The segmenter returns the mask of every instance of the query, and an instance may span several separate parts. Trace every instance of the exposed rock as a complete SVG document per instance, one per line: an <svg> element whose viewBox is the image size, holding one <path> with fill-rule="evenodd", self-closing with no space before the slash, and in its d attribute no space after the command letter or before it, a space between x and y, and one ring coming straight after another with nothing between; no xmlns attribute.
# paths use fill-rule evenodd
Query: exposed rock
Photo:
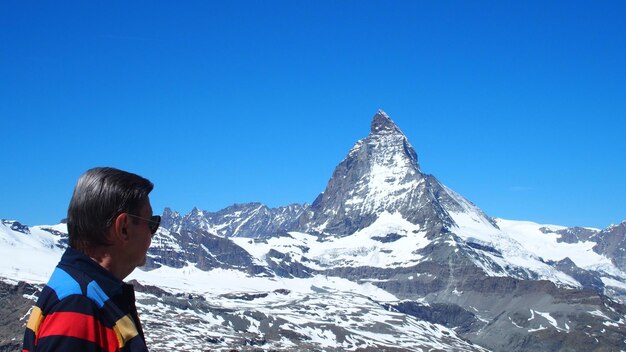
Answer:
<svg viewBox="0 0 626 352"><path fill-rule="evenodd" d="M618 225L614 225L602 231L595 236L595 240L597 244L593 249L596 253L603 254L610 258L617 267L626 272L626 220Z"/></svg>
<svg viewBox="0 0 626 352"><path fill-rule="evenodd" d="M19 282L15 284L8 283L0 280L0 351L21 351L22 343L22 339L26 323L29 317L28 313L34 304L39 291L39 288L24 282Z"/></svg>

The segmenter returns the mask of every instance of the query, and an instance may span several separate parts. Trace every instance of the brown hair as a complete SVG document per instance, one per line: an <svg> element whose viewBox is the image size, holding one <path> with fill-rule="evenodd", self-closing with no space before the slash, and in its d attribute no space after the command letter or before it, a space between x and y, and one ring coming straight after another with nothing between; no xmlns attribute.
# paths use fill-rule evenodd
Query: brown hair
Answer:
<svg viewBox="0 0 626 352"><path fill-rule="evenodd" d="M81 175L74 190L68 209L67 223L70 247L85 253L90 249L111 244L107 239L107 232L119 213L127 212L136 215L148 199L148 195L153 189L153 183L138 175L110 167L99 167L88 170Z"/></svg>

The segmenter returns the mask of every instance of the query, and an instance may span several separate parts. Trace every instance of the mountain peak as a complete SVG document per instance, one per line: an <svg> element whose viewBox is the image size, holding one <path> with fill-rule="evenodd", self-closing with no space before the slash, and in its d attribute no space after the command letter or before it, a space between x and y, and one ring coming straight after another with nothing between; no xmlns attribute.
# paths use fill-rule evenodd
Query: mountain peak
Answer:
<svg viewBox="0 0 626 352"><path fill-rule="evenodd" d="M346 157L336 168L324 192L317 197L303 221L303 232L314 231L343 236L351 235L371 225L384 213L393 214L399 213L405 220L414 225L419 225L420 230L431 236L445 236L446 232L456 224L452 214L462 214L483 223L491 223L490 219L470 202L443 185L435 177L421 173L417 155L407 138L383 110L378 110L373 119L371 133L365 138L360 140L351 148Z"/></svg>
<svg viewBox="0 0 626 352"><path fill-rule="evenodd" d="M381 109L379 109L373 118L371 125L371 134L378 134L388 132L402 133L400 130L387 114Z"/></svg>

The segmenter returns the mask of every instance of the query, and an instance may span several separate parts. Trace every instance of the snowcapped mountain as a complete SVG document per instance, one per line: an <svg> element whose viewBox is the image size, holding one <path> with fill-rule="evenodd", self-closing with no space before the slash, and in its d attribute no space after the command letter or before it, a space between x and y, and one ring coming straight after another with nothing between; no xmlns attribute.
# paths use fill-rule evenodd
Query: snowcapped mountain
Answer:
<svg viewBox="0 0 626 352"><path fill-rule="evenodd" d="M349 235L372 224L382 212L399 213L404 219L419 226L430 235L437 235L442 228L455 224L449 213L451 211L462 211L488 224L490 220L477 208L459 195L455 194L445 187L433 176L423 174L420 170L417 154L406 137L383 110L379 110L372 120L370 135L354 144L347 157L337 166L325 191L312 203L310 217L303 222L303 231L314 231L342 235Z"/></svg>
<svg viewBox="0 0 626 352"><path fill-rule="evenodd" d="M379 110L372 120L370 135L356 143L334 172L326 188L310 206L306 204L272 208L259 203L237 204L213 213L195 208L186 216L166 208L161 227L151 246L147 266L130 275L138 291L139 306L153 351L213 349L218 350L426 351L431 350L460 351L553 351L626 350L626 221L604 230L558 226L490 218L474 204L420 170L417 155L407 138L385 112ZM0 302L19 302L14 310L0 304L0 308L11 320L24 322L26 308L38 289L32 285L44 284L67 243L64 225L27 227L12 220L0 223L0 277L4 277L0 293ZM0 331L0 346L17 346L14 330Z"/></svg>
<svg viewBox="0 0 626 352"><path fill-rule="evenodd" d="M183 217L170 209L166 208L163 215L164 228L178 231L183 229L204 230L225 237L250 237L259 238L268 237L295 228L299 217L308 209L308 205L295 204L271 209L260 203L248 203L246 204L235 204L217 212L208 212L195 208L188 214Z"/></svg>
<svg viewBox="0 0 626 352"><path fill-rule="evenodd" d="M11 279L17 279L35 283L46 282L54 268L50 268L48 264L57 262L67 245L66 225L44 226L29 227L16 221L1 220L0 225L0 265L1 271L0 276Z"/></svg>

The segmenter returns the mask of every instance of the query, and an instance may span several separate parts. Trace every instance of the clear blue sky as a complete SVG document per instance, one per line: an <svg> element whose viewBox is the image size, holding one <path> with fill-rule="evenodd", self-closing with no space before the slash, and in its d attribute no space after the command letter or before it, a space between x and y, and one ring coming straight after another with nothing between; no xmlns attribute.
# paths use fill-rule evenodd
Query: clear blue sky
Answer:
<svg viewBox="0 0 626 352"><path fill-rule="evenodd" d="M166 206L185 214L195 207L214 212L234 203L258 201L273 207L293 203L311 203L325 187L336 165L345 157L352 144L369 134L369 125L378 108L384 109L405 133L417 151L422 169L475 203L490 216L572 226L605 227L626 218L626 1L281 1L4 1L0 2L0 217L19 220L30 225L55 223L64 217L74 184L81 173L92 166L115 166L149 177L156 185L151 197L157 214Z"/></svg>

